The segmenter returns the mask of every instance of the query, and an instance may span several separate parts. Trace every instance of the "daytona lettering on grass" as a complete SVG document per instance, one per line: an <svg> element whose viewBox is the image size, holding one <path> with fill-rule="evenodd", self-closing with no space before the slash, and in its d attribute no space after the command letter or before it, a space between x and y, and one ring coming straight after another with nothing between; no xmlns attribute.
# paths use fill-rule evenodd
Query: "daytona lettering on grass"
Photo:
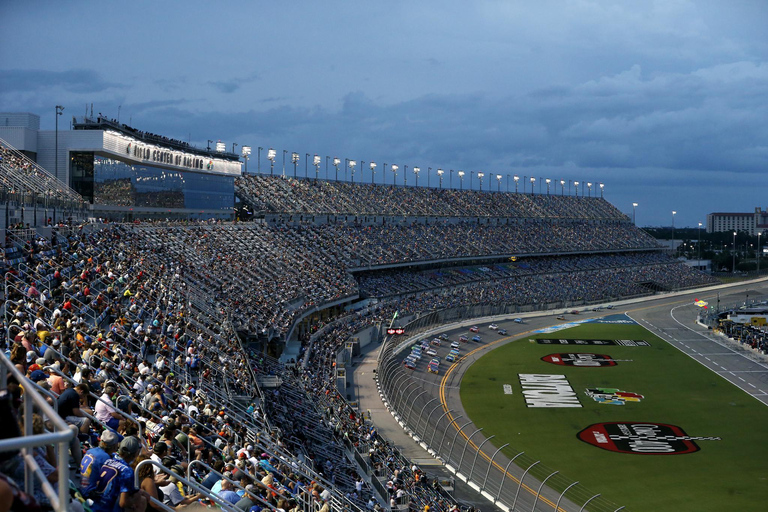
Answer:
<svg viewBox="0 0 768 512"><path fill-rule="evenodd" d="M575 407L579 408L582 407L577 396L564 375L532 374L519 374L522 392L526 402L527 407L532 408Z"/></svg>

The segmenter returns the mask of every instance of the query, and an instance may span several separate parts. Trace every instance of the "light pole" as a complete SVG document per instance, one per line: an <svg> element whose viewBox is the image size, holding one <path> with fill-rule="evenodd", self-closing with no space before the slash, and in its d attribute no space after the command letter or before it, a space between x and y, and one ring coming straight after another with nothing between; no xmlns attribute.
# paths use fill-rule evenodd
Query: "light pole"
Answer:
<svg viewBox="0 0 768 512"><path fill-rule="evenodd" d="M474 171L470 171L470 190L474 189L473 188Z"/></svg>
<svg viewBox="0 0 768 512"><path fill-rule="evenodd" d="M574 181L575 195L577 198L579 195L579 181Z"/></svg>
<svg viewBox="0 0 768 512"><path fill-rule="evenodd" d="M377 166L378 165L374 162L370 162L369 167L371 171L371 183L374 184L375 169Z"/></svg>
<svg viewBox="0 0 768 512"><path fill-rule="evenodd" d="M460 190L463 190L463 178L465 174L465 172L460 170L459 172L458 170L458 175L460 179Z"/></svg>
<svg viewBox="0 0 768 512"><path fill-rule="evenodd" d="M273 148L269 148L267 157L270 162L270 176L273 176L274 166L275 161L276 157L276 152Z"/></svg>
<svg viewBox="0 0 768 512"><path fill-rule="evenodd" d="M349 163L350 168L351 172L351 182L354 183L354 177L355 167L357 164L358 163L354 160L350 160Z"/></svg>
<svg viewBox="0 0 768 512"><path fill-rule="evenodd" d="M235 150L236 146L237 146L240 144L232 142L232 153L235 154Z"/></svg>
<svg viewBox="0 0 768 512"><path fill-rule="evenodd" d="M282 176L284 179L285 175L285 161L288 151L284 149L282 152Z"/></svg>
<svg viewBox="0 0 768 512"><path fill-rule="evenodd" d="M393 173L394 178L393 179L393 186L396 186L396 181L397 171L399 168L399 166L395 164L392 164L391 166L391 170Z"/></svg>
<svg viewBox="0 0 768 512"><path fill-rule="evenodd" d="M291 159L294 166L294 179L298 178L297 177L297 165L299 161L299 154L296 152L292 152Z"/></svg>
<svg viewBox="0 0 768 512"><path fill-rule="evenodd" d="M547 194L549 197L550 193L550 187L551 179L548 178L544 181L546 181L547 189Z"/></svg>
<svg viewBox="0 0 768 512"><path fill-rule="evenodd" d="M408 185L407 184L407 174L408 166L406 165L404 165L404 171L403 175L404 179L404 186Z"/></svg>
<svg viewBox="0 0 768 512"><path fill-rule="evenodd" d="M675 226L675 216L677 212L673 210L672 213L672 246L674 246L674 242Z"/></svg>
<svg viewBox="0 0 768 512"><path fill-rule="evenodd" d="M510 176L507 172L506 177L506 191L508 194L510 190L509 185L509 180Z"/></svg>
<svg viewBox="0 0 768 512"><path fill-rule="evenodd" d="M338 181L338 167L341 162L339 158L338 157L334 157L333 160L333 164L335 167L335 181Z"/></svg>
<svg viewBox="0 0 768 512"><path fill-rule="evenodd" d="M430 177L432 168L430 167L428 167L428 170L427 175L428 179L427 188L430 188Z"/></svg>
<svg viewBox="0 0 768 512"><path fill-rule="evenodd" d="M248 171L249 170L247 170L249 157L252 151L250 146L242 146L241 148L241 152L243 159L244 157L245 165L245 172L247 175Z"/></svg>
<svg viewBox="0 0 768 512"><path fill-rule="evenodd" d="M63 113L64 107L60 105L56 105L55 108L55 169L54 174L57 178L59 176L58 169L58 117L64 114Z"/></svg>
<svg viewBox="0 0 768 512"><path fill-rule="evenodd" d="M520 178L518 175L514 175L513 178L513 179L515 183L515 193L518 193L518 185Z"/></svg>
<svg viewBox="0 0 768 512"><path fill-rule="evenodd" d="M588 191L588 197L591 197L591 189L592 183L590 182L587 183Z"/></svg>
<svg viewBox="0 0 768 512"><path fill-rule="evenodd" d="M497 192L500 192L500 185L502 177L502 175L498 174L496 175L497 183Z"/></svg>
<svg viewBox="0 0 768 512"><path fill-rule="evenodd" d="M531 188L531 192L533 196L535 192L534 189L536 178L532 176L530 178Z"/></svg>
<svg viewBox="0 0 768 512"><path fill-rule="evenodd" d="M733 231L733 247L732 268L732 272L735 273L736 271L735 263L736 259L736 238L737 232Z"/></svg>
<svg viewBox="0 0 768 512"><path fill-rule="evenodd" d="M757 272L759 276L760 266L760 259L762 252L762 248L760 244L760 239L762 232L758 230L757 239L757 250L756 254L757 262ZM700 228L701 227L701 223L699 223Z"/></svg>
<svg viewBox="0 0 768 512"><path fill-rule="evenodd" d="M482 172L478 172L477 175L479 179L479 186L480 184L479 190L482 192L483 177L486 175Z"/></svg>
<svg viewBox="0 0 768 512"><path fill-rule="evenodd" d="M211 146L210 148L211 143L215 142L214 141L209 139L210 140L207 140L208 145L207 146L207 150L210 151L211 151Z"/></svg>
<svg viewBox="0 0 768 512"><path fill-rule="evenodd" d="M698 222L698 241L697 239L698 245L698 259L697 268L700 269L701 259L701 238L700 236L702 224L701 222Z"/></svg>
<svg viewBox="0 0 768 512"><path fill-rule="evenodd" d="M318 180L319 176L319 166L321 162L321 157L316 154L315 153L313 160L313 165L315 166L316 170L316 181Z"/></svg>
<svg viewBox="0 0 768 512"><path fill-rule="evenodd" d="M439 175L439 186L441 190L442 188L442 184L444 171L442 169L438 169L437 172L438 177Z"/></svg>
<svg viewBox="0 0 768 512"><path fill-rule="evenodd" d="M260 168L260 157L261 151L265 148L261 147L258 147L257 150L257 174L259 174L261 173Z"/></svg>
<svg viewBox="0 0 768 512"><path fill-rule="evenodd" d="M325 158L325 179L328 180L329 180L328 169L329 162L330 158L331 157L327 156Z"/></svg>
<svg viewBox="0 0 768 512"><path fill-rule="evenodd" d="M349 160L348 158L345 158L344 178L345 183L347 180L347 172Z"/></svg>
<svg viewBox="0 0 768 512"><path fill-rule="evenodd" d="M564 194L564 190L565 180L560 180L561 188L561 196L565 195Z"/></svg>
<svg viewBox="0 0 768 512"><path fill-rule="evenodd" d="M420 169L417 165L413 168L413 172L415 175L415 186L418 187L418 180Z"/></svg>
<svg viewBox="0 0 768 512"><path fill-rule="evenodd" d="M452 189L452 183L453 169L450 169L449 172L449 188Z"/></svg>
<svg viewBox="0 0 768 512"><path fill-rule="evenodd" d="M603 196L604 183L600 183L599 185L600 189L600 196L602 200Z"/></svg>
<svg viewBox="0 0 768 512"><path fill-rule="evenodd" d="M638 203L634 202L632 203L633 209L633 224L636 225L636 208L638 205Z"/></svg>
<svg viewBox="0 0 768 512"><path fill-rule="evenodd" d="M308 179L308 163L310 159L310 155L309 153L305 153L305 179Z"/></svg>

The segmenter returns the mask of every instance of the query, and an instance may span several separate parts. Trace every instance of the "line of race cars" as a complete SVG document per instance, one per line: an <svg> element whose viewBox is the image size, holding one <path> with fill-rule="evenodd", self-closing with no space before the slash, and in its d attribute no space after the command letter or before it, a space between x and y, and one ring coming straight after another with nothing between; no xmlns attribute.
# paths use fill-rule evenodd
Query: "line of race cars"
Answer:
<svg viewBox="0 0 768 512"><path fill-rule="evenodd" d="M404 366L409 369L415 370L423 356L427 356L431 358L427 365L426 371L430 373L439 374L441 359L438 353L438 348L445 344L450 344L450 351L445 358L447 362L452 363L459 359L461 343L466 343L470 342L469 335L474 334L471 341L480 343L483 340L479 334L480 330L478 326L473 326L469 328L469 333L460 335L457 341L451 341L448 335L445 332L430 340L424 339L416 343L411 347L411 351L403 362ZM488 329L496 332L500 335L507 335L507 329L499 329L496 324L490 324ZM521 319L513 319L517 323L523 323Z"/></svg>

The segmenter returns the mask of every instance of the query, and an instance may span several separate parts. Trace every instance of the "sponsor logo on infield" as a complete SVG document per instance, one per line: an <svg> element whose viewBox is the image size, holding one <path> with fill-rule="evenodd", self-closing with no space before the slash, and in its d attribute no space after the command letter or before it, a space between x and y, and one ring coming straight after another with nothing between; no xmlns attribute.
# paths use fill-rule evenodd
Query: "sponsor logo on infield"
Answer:
<svg viewBox="0 0 768 512"><path fill-rule="evenodd" d="M611 356L603 354L585 353L559 353L547 355L541 358L544 361L553 364L565 366L588 367L607 367L616 366L617 362Z"/></svg>
<svg viewBox="0 0 768 512"><path fill-rule="evenodd" d="M600 404L607 405L624 405L628 402L640 402L645 396L636 393L628 392L614 388L590 388L585 391L587 395Z"/></svg>
<svg viewBox="0 0 768 512"><path fill-rule="evenodd" d="M588 345L613 346L637 347L641 346L645 347L650 346L650 343L644 340L632 340L624 339L614 340L592 339L566 339L540 338L535 340L538 344L551 345L580 345L584 346Z"/></svg>
<svg viewBox="0 0 768 512"><path fill-rule="evenodd" d="M503 384L503 388L504 394L508 394L509 395L513 394L513 389L511 385L507 384Z"/></svg>
<svg viewBox="0 0 768 512"><path fill-rule="evenodd" d="M582 441L602 449L618 453L649 455L673 455L693 453L700 449L695 441L720 440L720 437L696 437L690 436L679 426L661 423L641 422L608 422L594 424L589 426L578 433L577 437Z"/></svg>
<svg viewBox="0 0 768 512"><path fill-rule="evenodd" d="M557 408L574 407L579 408L583 406L580 403L577 395L568 382L564 375L535 374L519 374L522 391L527 407L532 408Z"/></svg>

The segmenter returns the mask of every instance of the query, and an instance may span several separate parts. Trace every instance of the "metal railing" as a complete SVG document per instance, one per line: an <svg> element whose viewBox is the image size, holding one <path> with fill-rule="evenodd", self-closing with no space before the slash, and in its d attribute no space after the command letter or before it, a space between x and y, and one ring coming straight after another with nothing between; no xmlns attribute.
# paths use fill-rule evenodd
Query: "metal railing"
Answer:
<svg viewBox="0 0 768 512"><path fill-rule="evenodd" d="M50 501L53 510L65 512L68 508L69 500L68 476L69 460L69 443L76 434L74 430L61 418L38 391L1 351L0 354L0 389L7 389L7 379L9 372L20 384L24 384L23 405L24 429L23 436L0 440L0 452L21 451L25 466L25 480L24 491L30 495L34 494L35 478L39 479L42 490ZM52 487L43 474L32 453L32 449L49 445L55 444L57 451L58 493ZM40 434L33 434L33 410L35 406L53 423L54 431Z"/></svg>

